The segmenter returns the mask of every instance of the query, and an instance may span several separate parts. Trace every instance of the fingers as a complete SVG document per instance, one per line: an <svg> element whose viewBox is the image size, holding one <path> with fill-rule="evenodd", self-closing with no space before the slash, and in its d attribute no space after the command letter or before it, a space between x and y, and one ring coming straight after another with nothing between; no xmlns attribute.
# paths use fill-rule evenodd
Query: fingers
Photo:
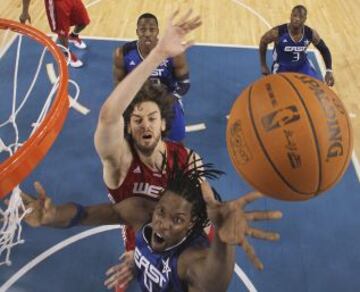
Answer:
<svg viewBox="0 0 360 292"><path fill-rule="evenodd" d="M254 211L250 212L246 212L245 215L246 219L249 221L269 220L277 220L282 218L282 212L278 211Z"/></svg>
<svg viewBox="0 0 360 292"><path fill-rule="evenodd" d="M25 206L31 203L36 200L34 197L23 192L20 193L22 194L20 194L23 201L25 205Z"/></svg>
<svg viewBox="0 0 360 292"><path fill-rule="evenodd" d="M37 191L39 199L43 201L45 201L46 197L47 197L46 193L44 189L40 183L41 182L38 181L34 182L34 186L36 191Z"/></svg>
<svg viewBox="0 0 360 292"><path fill-rule="evenodd" d="M120 264L111 268L106 272L106 276L108 276L104 283L105 286L109 289L113 288L117 285L120 285L120 287L124 287L128 285L128 284L133 278L133 274L131 269L129 269L128 265L124 263Z"/></svg>
<svg viewBox="0 0 360 292"><path fill-rule="evenodd" d="M184 33L186 33L193 30L198 27L202 24L201 19L202 18L198 15L191 18L190 17L193 11L192 9L189 9L177 22L173 24L173 25L178 27L182 29ZM173 21L175 17L179 12L179 10L178 10L172 15L171 20ZM187 47L191 46L191 42L189 42Z"/></svg>
<svg viewBox="0 0 360 292"><path fill-rule="evenodd" d="M179 9L176 9L171 15L169 18L169 22L168 20L169 23L173 23L174 20L179 13Z"/></svg>
<svg viewBox="0 0 360 292"><path fill-rule="evenodd" d="M279 234L275 232L265 231L258 229L250 227L246 230L245 234L248 236L252 236L251 237L263 240L275 241L280 239L280 235Z"/></svg>
<svg viewBox="0 0 360 292"><path fill-rule="evenodd" d="M218 201L216 201L215 197L210 185L207 181L204 181L201 185L202 194L204 199L204 200L208 206L213 207L214 207L220 204Z"/></svg>
<svg viewBox="0 0 360 292"><path fill-rule="evenodd" d="M51 209L53 207L51 198L47 197L46 199L45 197L44 206L45 211L47 211Z"/></svg>
<svg viewBox="0 0 360 292"><path fill-rule="evenodd" d="M192 14L193 10L190 8L177 22L175 25L180 27L186 23L191 14ZM176 11L177 13L174 17L179 13L179 10Z"/></svg>
<svg viewBox="0 0 360 292"><path fill-rule="evenodd" d="M243 196L239 199L238 198L239 206L239 207L243 207L248 204L258 199L263 197L263 195L259 192L256 191L248 193L247 194Z"/></svg>
<svg viewBox="0 0 360 292"><path fill-rule="evenodd" d="M264 265L263 264L257 256L255 251L254 249L246 239L245 238L241 246L244 251L252 264L259 270L263 270L264 269Z"/></svg>

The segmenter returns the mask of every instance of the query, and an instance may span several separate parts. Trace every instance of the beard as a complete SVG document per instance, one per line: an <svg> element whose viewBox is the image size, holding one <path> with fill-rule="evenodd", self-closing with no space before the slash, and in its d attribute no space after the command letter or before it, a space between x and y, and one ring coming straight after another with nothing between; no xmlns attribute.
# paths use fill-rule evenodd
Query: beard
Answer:
<svg viewBox="0 0 360 292"><path fill-rule="evenodd" d="M148 145L145 146L140 144L139 142L134 139L133 140L135 148L142 154L145 156L151 156L159 142L161 137L161 134L157 135L159 136L154 137L154 141L152 144Z"/></svg>

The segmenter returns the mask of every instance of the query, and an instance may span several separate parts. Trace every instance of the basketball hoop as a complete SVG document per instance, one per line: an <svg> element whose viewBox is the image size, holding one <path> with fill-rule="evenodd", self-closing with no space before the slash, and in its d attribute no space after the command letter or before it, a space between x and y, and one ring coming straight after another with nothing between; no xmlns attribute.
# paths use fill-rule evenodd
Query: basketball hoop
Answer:
<svg viewBox="0 0 360 292"><path fill-rule="evenodd" d="M2 198L18 185L22 180L26 178L42 159L46 154L55 140L63 125L69 108L69 103L67 94L68 78L67 64L63 54L57 46L48 36L32 27L13 21L4 19L0 19L0 29L8 29L30 37L45 46L50 52L58 63L59 67L59 81L57 93L50 109L46 117L33 134L15 153L0 165L0 198Z"/></svg>
<svg viewBox="0 0 360 292"><path fill-rule="evenodd" d="M0 138L0 153L3 151L8 152L9 156L6 160L0 162L0 200L12 191L7 211L3 211L0 207L0 216L3 222L0 231L0 255L6 250L6 259L0 265L5 263L10 264L9 256L11 248L16 245L23 242L21 239L21 221L27 213L27 211L21 199L19 185L34 169L45 156L57 137L62 128L69 109L68 88L68 78L67 63L63 53L53 41L43 33L32 27L13 21L0 18L0 30L6 30L6 34L10 31L16 34L15 38L19 37L19 43L16 58L14 78L14 91L12 107L12 111L8 120L4 123L0 124L0 128L4 125L11 124L15 132L15 143L8 145ZM38 75L44 56L46 50L49 51L58 66L58 75L45 102L41 111L40 115L35 122L31 124L33 128L28 138L23 142L19 142L17 123L17 115L24 105L32 89ZM24 35L44 47L35 77L24 99L18 108L16 102L16 92L19 57L22 38Z"/></svg>

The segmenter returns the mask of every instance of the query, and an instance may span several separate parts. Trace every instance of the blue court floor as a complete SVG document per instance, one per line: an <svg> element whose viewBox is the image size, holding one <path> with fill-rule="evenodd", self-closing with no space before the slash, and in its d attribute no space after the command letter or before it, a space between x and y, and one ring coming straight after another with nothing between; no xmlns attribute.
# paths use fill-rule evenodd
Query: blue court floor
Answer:
<svg viewBox="0 0 360 292"><path fill-rule="evenodd" d="M261 273L251 266L241 249L237 250L237 264L229 291L300 292L349 292L360 291L360 219L358 212L360 205L360 186L353 165L352 164L339 184L327 193L307 202L289 203L266 198L251 205L255 209L281 209L285 215L279 222L256 224L264 228L279 231L282 239L277 243L251 240L266 268ZM102 169L94 148L93 139L99 108L112 89L112 52L123 42L112 40L88 39L88 50L78 54L87 63L83 69L70 69L70 75L81 87L80 103L91 111L87 116L71 109L64 127L53 147L41 164L23 184L22 189L33 193L32 182L39 179L56 204L75 201L85 205L107 202L107 193L102 180ZM51 292L106 291L103 285L106 269L115 263L123 250L120 232L117 226L93 228L78 227L66 230L58 230L47 228L34 229L24 226L25 244L15 248L12 253L12 267L0 267L0 291L17 291ZM261 77L257 48L221 46L198 45L188 50L192 87L184 100L187 125L205 123L205 130L188 133L185 144L199 153L206 162L212 162L227 174L214 184L225 200L238 197L250 190L233 169L226 150L225 139L226 117L234 100L249 83ZM4 64L14 57L15 48L11 47L0 61L0 92L10 92L8 87L12 84ZM34 65L28 57L21 64L22 72L19 92L25 92ZM34 99L50 86L45 73L34 92ZM5 96L0 100L0 118L10 106ZM25 52L31 56L38 54L39 48L28 45ZM28 108L30 116L37 107L37 100ZM315 55L311 54L312 61L317 64ZM136 285L130 291L137 291Z"/></svg>

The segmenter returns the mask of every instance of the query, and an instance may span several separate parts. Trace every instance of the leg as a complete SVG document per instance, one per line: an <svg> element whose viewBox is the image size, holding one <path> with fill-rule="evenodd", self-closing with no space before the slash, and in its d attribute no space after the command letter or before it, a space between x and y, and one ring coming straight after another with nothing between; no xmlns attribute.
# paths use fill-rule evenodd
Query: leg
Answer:
<svg viewBox="0 0 360 292"><path fill-rule="evenodd" d="M71 33L69 37L69 41L74 44L77 48L81 49L85 49L87 46L79 37L79 33L89 24L90 20L88 14L84 5L81 0L76 0L74 1L73 2L72 7L70 15L70 19L71 25L75 25L73 32Z"/></svg>
<svg viewBox="0 0 360 292"><path fill-rule="evenodd" d="M70 10L69 2L65 1L56 1L52 3L55 5L48 5L48 1L45 1L46 6L46 10L49 22L50 27L52 31L58 34L59 43L66 48L68 48L68 43L70 24L70 20L68 15ZM76 55L70 52L70 66L77 68L82 66L84 64L79 60L77 59Z"/></svg>

